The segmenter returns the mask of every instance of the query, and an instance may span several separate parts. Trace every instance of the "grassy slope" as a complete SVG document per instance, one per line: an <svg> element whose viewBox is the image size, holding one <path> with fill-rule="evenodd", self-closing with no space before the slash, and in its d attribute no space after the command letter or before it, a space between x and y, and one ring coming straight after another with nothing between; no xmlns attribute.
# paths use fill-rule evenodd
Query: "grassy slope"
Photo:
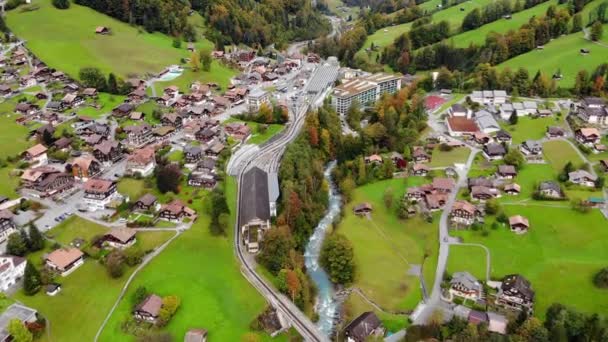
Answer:
<svg viewBox="0 0 608 342"><path fill-rule="evenodd" d="M404 193L406 187L422 183L425 179L414 177L407 179L395 179L377 182L356 189L351 203L344 207L345 215L337 230L347 236L354 245L357 274L355 285L361 289L372 299L388 310L412 310L421 298L420 285L417 277L406 275L411 264L422 264L425 252L431 256L424 264L425 281L433 283L437 253L437 223L428 223L417 217L406 221L399 220L393 210L386 210L383 201L383 194L386 188L392 187L396 202ZM352 212L352 207L362 202L370 202L374 208L371 221L355 216ZM366 308L352 303L355 316ZM408 260L409 264L401 258Z"/></svg>
<svg viewBox="0 0 608 342"><path fill-rule="evenodd" d="M518 118L518 121L516 125L511 125L503 121L500 122L501 127L512 135L514 145L515 144L519 144L528 139L538 140L544 137L548 126L560 126L564 125L563 117L555 117L537 118L537 119L526 116Z"/></svg>
<svg viewBox="0 0 608 342"><path fill-rule="evenodd" d="M207 229L208 219L203 213L204 197L193 205L201 215L192 228L177 239L160 255L155 259L137 276L127 292L126 299L121 302L117 310L111 318L101 337L100 341L111 341L124 340L125 336L120 329L120 323L129 315L130 309L128 298L138 286L144 285L150 290L162 295L175 294L181 298L182 306L166 328L177 340L181 340L187 330L194 327L203 327L209 330L210 339L224 341L235 341L240 339L243 334L249 331L249 324L264 307L265 302L240 274L232 249L232 228L227 237L212 237ZM231 211L235 213L236 184L230 177L227 181L227 197Z"/></svg>
<svg viewBox="0 0 608 342"><path fill-rule="evenodd" d="M509 67L513 70L523 67L528 68L531 74L535 74L538 69L550 76L554 74L559 68L563 75L563 79L557 82L557 85L564 88L573 87L576 74L583 69L591 71L608 59L608 47L598 45L584 39L582 31L574 34L558 38L545 45L543 50L534 50L511 59L499 65L498 68L502 69ZM587 55L579 54L582 48L590 49L591 53ZM604 25L604 31L608 30L608 25Z"/></svg>
<svg viewBox="0 0 608 342"><path fill-rule="evenodd" d="M553 166L555 171L560 172L567 163L570 162L576 167L579 167L583 162L575 149L568 143L564 141L556 140L544 142L543 147L544 155L548 162Z"/></svg>
<svg viewBox="0 0 608 342"><path fill-rule="evenodd" d="M456 148L448 152L440 151L438 148L433 151L431 162L427 165L430 167L446 167L451 166L453 167L455 163L465 163L470 153L470 148L461 147L460 148Z"/></svg>
<svg viewBox="0 0 608 342"><path fill-rule="evenodd" d="M33 0L34 4L40 5L40 9L30 12L10 11L6 18L7 24L16 35L26 40L28 48L51 67L61 70L74 77L78 77L78 72L81 67L92 66L99 67L104 73L113 72L125 77L132 73L142 75L146 73L158 73L169 65L178 63L180 58L188 56L185 46L181 49L172 48L172 38L159 33L150 34L88 8L74 4L67 10L58 10L53 7L50 0ZM94 31L96 26L107 26L113 31L111 35L96 35Z"/></svg>
<svg viewBox="0 0 608 342"><path fill-rule="evenodd" d="M259 145L262 144L280 132L284 129L284 125L278 124L269 124L266 131L262 134L258 133L257 128L260 124L252 121L244 121L236 119L229 119L225 121L225 123L236 122L243 122L247 124L251 129L252 135L246 142L250 144L255 144Z"/></svg>

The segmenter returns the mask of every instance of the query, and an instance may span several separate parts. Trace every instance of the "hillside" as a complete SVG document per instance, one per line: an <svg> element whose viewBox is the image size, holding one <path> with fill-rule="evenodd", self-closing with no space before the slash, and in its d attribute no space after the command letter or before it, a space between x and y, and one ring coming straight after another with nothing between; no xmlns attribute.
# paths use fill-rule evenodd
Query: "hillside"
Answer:
<svg viewBox="0 0 608 342"><path fill-rule="evenodd" d="M151 34L88 8L74 4L67 10L58 10L53 7L50 0L34 0L33 4L41 6L38 10L23 12L17 9L8 12L6 18L7 24L14 34L25 40L28 48L37 56L51 67L64 71L73 77L77 77L80 68L88 66L96 66L105 73L113 72L125 78L132 74L143 75L147 73L158 73L171 64L178 64L180 59L189 55L185 47L178 49L172 47L172 38L160 33ZM107 26L112 30L112 35L95 35L96 26ZM208 41L200 41L197 46L211 47Z"/></svg>
<svg viewBox="0 0 608 342"><path fill-rule="evenodd" d="M560 69L564 79L558 81L557 85L563 88L573 87L577 72L583 69L592 71L599 65L608 61L608 46L594 43L585 39L582 31L577 33L558 38L545 45L543 50L534 50L511 59L499 65L498 68L502 69L509 67L514 70L521 67L528 68L531 75L540 70L548 75L552 75ZM584 48L590 50L590 54L584 55L579 52ZM604 25L604 31L608 30L608 25Z"/></svg>

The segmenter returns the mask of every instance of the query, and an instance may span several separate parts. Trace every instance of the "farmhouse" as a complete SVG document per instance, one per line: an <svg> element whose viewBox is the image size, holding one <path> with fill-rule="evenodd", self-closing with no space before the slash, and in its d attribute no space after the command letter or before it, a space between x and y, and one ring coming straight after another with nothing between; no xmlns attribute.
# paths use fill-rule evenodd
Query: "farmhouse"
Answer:
<svg viewBox="0 0 608 342"><path fill-rule="evenodd" d="M80 96L76 94L67 94L63 97L62 102L66 107L71 108L77 107L77 106L81 105L84 101L84 99Z"/></svg>
<svg viewBox="0 0 608 342"><path fill-rule="evenodd" d="M589 172L585 170L577 170L572 172L571 171L568 175L568 179L570 183L571 182L575 184L587 187L594 187L597 179L597 177Z"/></svg>
<svg viewBox="0 0 608 342"><path fill-rule="evenodd" d="M517 216L513 216L509 217L509 224L511 231L512 231L518 234L526 233L530 227L528 219L520 215L515 215Z"/></svg>
<svg viewBox="0 0 608 342"><path fill-rule="evenodd" d="M70 247L72 248L61 248L56 250L52 252L46 256L45 261L46 266L55 271L59 272L63 276L67 276L84 263L84 255L79 249Z"/></svg>
<svg viewBox="0 0 608 342"><path fill-rule="evenodd" d="M545 197L557 199L561 199L563 196L560 185L557 183L553 181L544 181L539 184L539 194Z"/></svg>
<svg viewBox="0 0 608 342"><path fill-rule="evenodd" d="M47 149L43 144L38 144L26 150L23 154L23 159L28 162L33 166L40 166L48 164Z"/></svg>
<svg viewBox="0 0 608 342"><path fill-rule="evenodd" d="M412 158L415 163L427 163L431 161L431 156L427 153L425 152L424 148L419 146L414 146L412 154Z"/></svg>
<svg viewBox="0 0 608 342"><path fill-rule="evenodd" d="M0 212L0 242L4 242L11 234L17 232L16 226L13 220L14 215L10 210L6 209L2 209Z"/></svg>
<svg viewBox="0 0 608 342"><path fill-rule="evenodd" d="M459 225L468 226L472 225L481 214L479 210L472 204L464 200L459 200L454 203L450 216L452 222Z"/></svg>
<svg viewBox="0 0 608 342"><path fill-rule="evenodd" d="M482 298L483 294L483 287L481 283L472 275L468 272L457 272L452 275L452 279L450 281L450 286L449 293L453 296L455 296L476 301Z"/></svg>
<svg viewBox="0 0 608 342"><path fill-rule="evenodd" d="M104 235L102 239L102 243L104 243L114 248L121 249L127 248L133 246L136 242L136 230L127 228L119 228L117 229L113 229Z"/></svg>
<svg viewBox="0 0 608 342"><path fill-rule="evenodd" d="M120 144L116 141L110 140L106 140L94 146L93 150L93 154L96 159L104 164L110 165L115 162L122 158L122 152L120 148Z"/></svg>
<svg viewBox="0 0 608 342"><path fill-rule="evenodd" d="M22 278L24 274L26 263L26 259L24 258L13 256L0 256L0 289L2 292L6 292Z"/></svg>
<svg viewBox="0 0 608 342"><path fill-rule="evenodd" d="M534 291L532 290L530 282L522 276L517 274L510 275L507 275L503 280L497 295L496 304L504 306L508 308L530 312L532 311L532 309L534 298Z"/></svg>
<svg viewBox="0 0 608 342"><path fill-rule="evenodd" d="M372 212L373 209L371 204L366 202L367 203L362 203L354 207L353 210L356 215L363 216L368 214Z"/></svg>
<svg viewBox="0 0 608 342"><path fill-rule="evenodd" d="M153 140L153 136L151 127L148 123L143 123L139 125L128 126L123 129L127 134L127 144L135 148L139 148L149 143Z"/></svg>
<svg viewBox="0 0 608 342"><path fill-rule="evenodd" d="M498 197L499 193L498 190L492 187L480 186L472 186L471 189L471 193L470 195L472 200L483 202L487 201L496 197Z"/></svg>
<svg viewBox="0 0 608 342"><path fill-rule="evenodd" d="M594 128L581 128L576 130L575 135L576 140L580 143L587 146L592 146L600 142L601 135L598 129Z"/></svg>
<svg viewBox="0 0 608 342"><path fill-rule="evenodd" d="M169 221L181 221L184 219L196 220L196 212L187 206L179 200L176 199L171 202L167 204L161 206L158 214L159 218Z"/></svg>
<svg viewBox="0 0 608 342"><path fill-rule="evenodd" d="M504 192L509 195L519 195L521 191L521 186L515 183L511 183L504 186Z"/></svg>
<svg viewBox="0 0 608 342"><path fill-rule="evenodd" d="M412 170L412 174L415 176L420 176L424 177L425 176L430 172L430 168L428 166L424 164L419 164L417 163L413 165Z"/></svg>
<svg viewBox="0 0 608 342"><path fill-rule="evenodd" d="M119 195L117 191L116 182L108 180L96 178L91 178L84 185L84 189L85 193L84 198L85 202L91 210L103 210L113 201L119 198Z"/></svg>
<svg viewBox="0 0 608 342"><path fill-rule="evenodd" d="M540 142L533 140L527 140L521 145L520 149L523 154L527 156L534 156L541 155L543 150L542 148L542 144Z"/></svg>
<svg viewBox="0 0 608 342"><path fill-rule="evenodd" d="M117 117L119 117L119 118L128 116L134 109L135 108L132 104L126 103L124 103L120 105L113 109L112 114Z"/></svg>
<svg viewBox="0 0 608 342"><path fill-rule="evenodd" d="M83 156L75 158L70 164L73 176L77 179L81 181L86 182L89 178L98 174L101 170L101 164L96 159L91 156Z"/></svg>
<svg viewBox="0 0 608 342"><path fill-rule="evenodd" d="M137 320L150 322L155 323L159 316L159 313L162 307L162 298L154 294L150 294L144 301L137 305L133 313L134 316Z"/></svg>
<svg viewBox="0 0 608 342"><path fill-rule="evenodd" d="M555 126L551 126L547 128L547 131L546 136L551 139L554 138L561 138L565 136L565 132L564 132L563 128Z"/></svg>
<svg viewBox="0 0 608 342"><path fill-rule="evenodd" d="M347 325L344 331L344 335L347 342L362 342L375 338L383 338L385 330L379 318L372 312L364 312Z"/></svg>
<svg viewBox="0 0 608 342"><path fill-rule="evenodd" d="M96 34L105 35L110 33L110 29L108 27L102 26L98 26L97 28L96 26L95 32Z"/></svg>
<svg viewBox="0 0 608 342"><path fill-rule="evenodd" d="M484 156L489 160L501 160L506 154L506 150L504 146L500 144L496 143L488 143L490 144L486 144L483 148Z"/></svg>
<svg viewBox="0 0 608 342"><path fill-rule="evenodd" d="M153 211L157 203L157 198L153 195L149 193L146 194L142 196L134 203L133 210L140 211Z"/></svg>
<svg viewBox="0 0 608 342"><path fill-rule="evenodd" d="M69 174L61 171L49 166L41 166L28 169L22 174L21 179L23 187L34 191L36 196L43 197L51 196L71 188L74 182L74 178Z"/></svg>
<svg viewBox="0 0 608 342"><path fill-rule="evenodd" d="M146 177L152 174L156 165L155 151L154 148L149 147L135 150L128 156L126 166L126 173L129 174L134 175L138 174L143 177Z"/></svg>
<svg viewBox="0 0 608 342"><path fill-rule="evenodd" d="M502 179L514 179L517 175L517 171L514 165L499 165L498 168L497 173L497 177L498 177Z"/></svg>

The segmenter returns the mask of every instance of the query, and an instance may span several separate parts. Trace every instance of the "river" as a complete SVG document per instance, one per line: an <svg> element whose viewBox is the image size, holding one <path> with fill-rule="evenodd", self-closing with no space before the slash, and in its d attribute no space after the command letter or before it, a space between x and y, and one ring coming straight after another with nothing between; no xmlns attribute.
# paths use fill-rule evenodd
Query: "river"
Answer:
<svg viewBox="0 0 608 342"><path fill-rule="evenodd" d="M319 318L317 325L321 331L328 336L332 335L339 308L339 303L335 298L335 289L324 269L319 264L319 257L325 235L332 225L336 217L340 214L341 206L341 197L338 192L336 186L331 178L331 172L336 165L336 161L332 161L325 170L324 177L329 185L329 207L325 215L321 220L315 229L305 249L305 263L308 274L318 289L317 293L316 308Z"/></svg>

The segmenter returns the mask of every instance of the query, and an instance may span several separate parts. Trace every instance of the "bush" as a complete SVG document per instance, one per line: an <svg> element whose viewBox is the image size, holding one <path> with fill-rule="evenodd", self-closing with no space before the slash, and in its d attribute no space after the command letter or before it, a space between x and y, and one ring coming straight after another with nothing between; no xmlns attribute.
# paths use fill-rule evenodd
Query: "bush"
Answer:
<svg viewBox="0 0 608 342"><path fill-rule="evenodd" d="M445 143L443 143L439 145L439 150L444 152L448 152L453 150L453 147Z"/></svg>
<svg viewBox="0 0 608 342"><path fill-rule="evenodd" d="M52 2L53 6L57 8L58 9L68 9L70 6L70 1L68 0L53 0Z"/></svg>
<svg viewBox="0 0 608 342"><path fill-rule="evenodd" d="M595 285L596 286L604 289L608 288L608 267L601 269L594 277L593 281Z"/></svg>

